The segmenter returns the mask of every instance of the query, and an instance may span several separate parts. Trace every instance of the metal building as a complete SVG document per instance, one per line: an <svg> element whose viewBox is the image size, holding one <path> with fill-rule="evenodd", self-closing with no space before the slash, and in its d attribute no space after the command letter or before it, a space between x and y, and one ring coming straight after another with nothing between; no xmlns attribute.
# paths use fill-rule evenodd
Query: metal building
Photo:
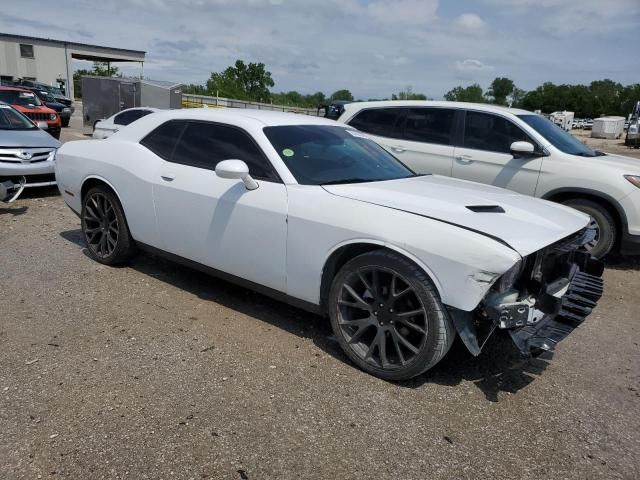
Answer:
<svg viewBox="0 0 640 480"><path fill-rule="evenodd" d="M139 62L141 66L141 76L145 57L145 51L116 48L28 36L0 33L0 80L7 81L12 81L19 78L37 81L55 86L62 86L69 97L74 98L72 60L76 59L103 62Z"/></svg>

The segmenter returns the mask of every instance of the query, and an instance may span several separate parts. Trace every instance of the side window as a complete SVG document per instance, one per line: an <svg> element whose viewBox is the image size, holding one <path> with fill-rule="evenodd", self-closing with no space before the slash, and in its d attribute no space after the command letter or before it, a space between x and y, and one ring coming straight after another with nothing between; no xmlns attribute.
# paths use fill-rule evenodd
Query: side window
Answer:
<svg viewBox="0 0 640 480"><path fill-rule="evenodd" d="M268 160L250 136L246 132L234 127L202 122L189 122L185 131L180 140L170 161L205 169L213 170L221 160L238 159L243 161L248 165L250 174L255 178L266 180L276 180L277 178Z"/></svg>
<svg viewBox="0 0 640 480"><path fill-rule="evenodd" d="M446 145L453 145L452 135L454 124L455 110L443 108L410 108L407 113L404 124L404 138L407 140L437 144Z"/></svg>
<svg viewBox="0 0 640 480"><path fill-rule="evenodd" d="M505 153L510 153L510 147L513 142L518 141L526 141L537 145L524 131L510 121L502 117L493 114L477 112L467 111L465 120L464 143L465 148Z"/></svg>
<svg viewBox="0 0 640 480"><path fill-rule="evenodd" d="M114 124L119 125L128 125L136 120L152 112L148 110L128 110L130 111L123 112L117 115L114 119Z"/></svg>
<svg viewBox="0 0 640 480"><path fill-rule="evenodd" d="M399 124L402 117L403 109L399 108L377 108L364 110L358 113L348 124L361 131L375 135L392 138L400 138L400 131Z"/></svg>
<svg viewBox="0 0 640 480"><path fill-rule="evenodd" d="M170 160L177 142L186 124L186 121L176 120L172 120L161 125L154 130L141 140L141 144L146 147L160 157L166 160Z"/></svg>

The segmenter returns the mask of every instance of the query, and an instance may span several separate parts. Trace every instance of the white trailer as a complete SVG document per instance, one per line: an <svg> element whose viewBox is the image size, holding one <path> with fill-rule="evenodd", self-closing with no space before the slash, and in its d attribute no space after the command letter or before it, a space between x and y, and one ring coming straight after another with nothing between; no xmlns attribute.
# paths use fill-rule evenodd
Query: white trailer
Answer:
<svg viewBox="0 0 640 480"><path fill-rule="evenodd" d="M593 138L616 139L622 136L624 129L625 118L618 116L612 116L608 117L602 117L594 119L591 136Z"/></svg>
<svg viewBox="0 0 640 480"><path fill-rule="evenodd" d="M564 111L557 112L553 112L550 116L551 121L562 128L567 131L571 130L574 117L574 112Z"/></svg>

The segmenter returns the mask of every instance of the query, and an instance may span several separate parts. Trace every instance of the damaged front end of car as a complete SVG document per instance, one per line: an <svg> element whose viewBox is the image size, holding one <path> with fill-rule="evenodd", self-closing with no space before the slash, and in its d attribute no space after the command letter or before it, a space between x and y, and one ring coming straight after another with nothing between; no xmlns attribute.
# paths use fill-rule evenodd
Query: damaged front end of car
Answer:
<svg viewBox="0 0 640 480"><path fill-rule="evenodd" d="M586 228L524 258L498 279L476 309L471 312L451 310L453 320L460 337L473 355L478 355L489 337L497 329L507 330L516 346L523 354L534 355L553 349L557 343L568 336L592 311L603 292L603 265L582 248L595 238L595 230Z"/></svg>

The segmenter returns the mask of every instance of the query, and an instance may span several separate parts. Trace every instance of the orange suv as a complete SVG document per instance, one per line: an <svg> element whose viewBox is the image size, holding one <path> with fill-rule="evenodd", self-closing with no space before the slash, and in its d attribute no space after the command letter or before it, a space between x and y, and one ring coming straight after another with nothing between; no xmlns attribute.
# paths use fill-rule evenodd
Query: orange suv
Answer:
<svg viewBox="0 0 640 480"><path fill-rule="evenodd" d="M0 87L0 101L9 104L28 117L36 124L40 122L46 122L47 126L47 130L54 138L59 139L61 128L61 119L53 109L46 107L34 93L26 89L10 87Z"/></svg>

